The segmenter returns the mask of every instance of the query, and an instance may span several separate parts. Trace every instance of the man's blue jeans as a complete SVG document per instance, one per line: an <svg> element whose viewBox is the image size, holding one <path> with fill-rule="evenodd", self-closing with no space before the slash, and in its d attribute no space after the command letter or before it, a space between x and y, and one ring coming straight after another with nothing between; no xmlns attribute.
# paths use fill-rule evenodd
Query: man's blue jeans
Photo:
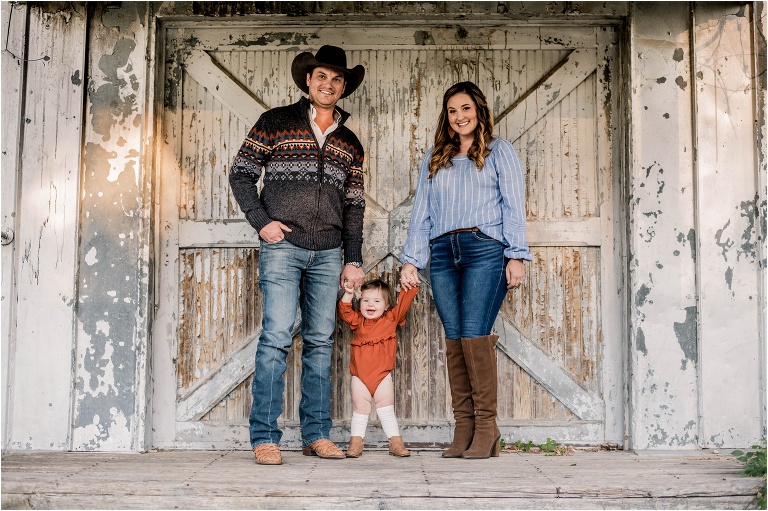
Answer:
<svg viewBox="0 0 768 511"><path fill-rule="evenodd" d="M303 445L308 445L320 439L328 439L332 423L330 412L330 378L337 291L342 267L341 249L314 251L303 249L283 240L272 244L262 243L259 256L259 285L263 302L263 322L255 359L255 369L252 387L253 401L250 417L250 439L252 447L267 443L279 444L282 434L276 421L282 410L286 361L293 340L291 334L296 317L297 305L300 301L302 319L301 333L303 338L300 413L300 419Z"/></svg>
<svg viewBox="0 0 768 511"><path fill-rule="evenodd" d="M507 292L506 267L508 260L503 254L506 245L478 231L443 235L431 241L430 276L435 305L444 327L446 338L451 339L471 338L489 335Z"/></svg>

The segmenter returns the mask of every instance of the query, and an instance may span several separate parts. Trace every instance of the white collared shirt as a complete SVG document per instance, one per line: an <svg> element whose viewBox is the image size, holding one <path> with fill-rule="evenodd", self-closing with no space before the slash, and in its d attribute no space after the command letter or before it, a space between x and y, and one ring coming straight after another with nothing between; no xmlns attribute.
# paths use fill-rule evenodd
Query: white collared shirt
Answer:
<svg viewBox="0 0 768 511"><path fill-rule="evenodd" d="M310 102L309 111L310 123L318 143L319 148L322 148L328 135L334 131L338 126L341 119L341 115L338 111L334 109L334 122L323 132L315 121L317 111L314 106Z"/></svg>

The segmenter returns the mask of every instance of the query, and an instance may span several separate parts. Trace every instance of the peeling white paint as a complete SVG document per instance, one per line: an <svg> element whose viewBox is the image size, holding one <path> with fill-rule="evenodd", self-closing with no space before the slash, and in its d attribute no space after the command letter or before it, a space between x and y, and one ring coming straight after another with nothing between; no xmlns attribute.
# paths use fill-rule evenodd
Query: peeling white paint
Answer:
<svg viewBox="0 0 768 511"><path fill-rule="evenodd" d="M98 262L97 255L97 249L93 246L88 252L85 257L85 263L90 266L94 265Z"/></svg>
<svg viewBox="0 0 768 511"><path fill-rule="evenodd" d="M100 320L102 321L97 321L96 324L97 332L102 333L106 336L109 336L110 326L110 324L106 321Z"/></svg>
<svg viewBox="0 0 768 511"><path fill-rule="evenodd" d="M753 93L751 58L743 49L749 46L747 5L697 3L693 14L685 4L635 3L633 20L633 105L632 126L634 162L630 190L630 239L633 257L630 262L632 347L629 351L632 376L630 435L635 449L745 447L757 441L765 427L761 422L759 362L766 339L761 339L758 282L759 267L757 219L763 214L755 185Z"/></svg>
<svg viewBox="0 0 768 511"><path fill-rule="evenodd" d="M92 346L88 351L89 357L93 362L90 366L94 366L99 368L99 372L89 374L84 386L80 391L93 397L102 396L113 395L117 394L119 390L116 386L114 369L115 367L113 357L115 349L111 342L106 342L103 355L96 360L94 356L95 350Z"/></svg>
<svg viewBox="0 0 768 511"><path fill-rule="evenodd" d="M130 442L126 442L124 437L113 433L128 429L130 427L130 423L123 413L113 406L109 409L110 415L103 418L98 415L94 415L92 423L82 427L74 428L73 435L75 438L90 439L80 444L73 445L73 450L96 451L122 451L129 450L131 446Z"/></svg>
<svg viewBox="0 0 768 511"><path fill-rule="evenodd" d="M702 290L698 312L700 339L702 442L703 447L745 447L756 443L765 433L765 397L760 390L765 384L761 361L765 359L765 339L760 324L766 324L758 303L766 299L759 280L761 272L760 251L764 254L765 238L761 239L760 219L765 219L766 205L760 199L758 184L760 172L756 149L757 103L757 75L751 53L765 54L765 38L760 49L752 47L750 20L756 18L754 10L761 2L742 4L701 2L695 4L694 96L698 106L696 128L699 139L698 190L700 199L699 240L700 286Z"/></svg>
<svg viewBox="0 0 768 511"><path fill-rule="evenodd" d="M632 256L630 263L631 347L628 351L631 375L630 410L631 422L628 426L633 449L697 448L697 428L688 425L698 417L697 394L698 375L696 365L688 362L688 356L681 347L680 336L690 331L674 324L685 324L688 308L696 305L695 239L688 239L696 224L693 208L695 197L693 163L690 93L680 89L671 78L681 73L689 74L689 63L678 56L688 53L690 33L688 8L683 4L636 3L632 40L634 53L639 55L632 63L633 107L632 113L633 167L630 185L630 244ZM690 344L689 339L684 336L686 349Z"/></svg>

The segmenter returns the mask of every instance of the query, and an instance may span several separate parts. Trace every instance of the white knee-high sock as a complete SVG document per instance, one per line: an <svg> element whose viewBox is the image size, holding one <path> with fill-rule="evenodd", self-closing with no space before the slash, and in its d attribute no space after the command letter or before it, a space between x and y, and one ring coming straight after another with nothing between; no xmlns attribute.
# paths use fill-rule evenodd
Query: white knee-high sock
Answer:
<svg viewBox="0 0 768 511"><path fill-rule="evenodd" d="M361 414L353 411L351 423L351 436L365 437L365 434L369 417L368 415Z"/></svg>
<svg viewBox="0 0 768 511"><path fill-rule="evenodd" d="M398 424L394 410L394 405L390 405L375 409L379 418L383 429L388 438L395 436L400 436Z"/></svg>

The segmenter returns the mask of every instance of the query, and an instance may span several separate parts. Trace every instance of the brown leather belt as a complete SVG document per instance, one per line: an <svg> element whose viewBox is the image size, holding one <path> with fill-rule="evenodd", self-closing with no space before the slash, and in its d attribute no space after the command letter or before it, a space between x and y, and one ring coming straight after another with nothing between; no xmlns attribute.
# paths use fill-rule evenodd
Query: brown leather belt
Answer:
<svg viewBox="0 0 768 511"><path fill-rule="evenodd" d="M456 229L448 232L447 234L453 234L465 232L478 232L480 228L474 227L470 228L466 228Z"/></svg>

